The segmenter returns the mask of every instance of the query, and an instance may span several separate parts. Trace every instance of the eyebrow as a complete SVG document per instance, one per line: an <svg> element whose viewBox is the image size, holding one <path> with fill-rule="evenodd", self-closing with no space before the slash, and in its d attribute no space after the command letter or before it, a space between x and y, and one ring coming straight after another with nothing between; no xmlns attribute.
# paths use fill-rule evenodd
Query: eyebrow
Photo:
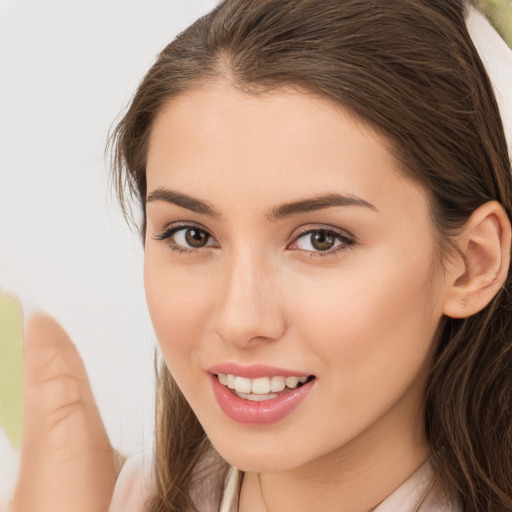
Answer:
<svg viewBox="0 0 512 512"><path fill-rule="evenodd" d="M219 217L220 213L210 204L208 202L197 199L182 193L163 188L164 187L159 187L147 195L146 202L162 201L170 203L192 211L199 214L215 217Z"/></svg>
<svg viewBox="0 0 512 512"><path fill-rule="evenodd" d="M331 193L306 199L283 204L271 208L265 215L267 219L274 222L292 216L325 209L333 207L341 207L354 206L363 207L378 212L378 209L372 204L354 195L344 195ZM146 202L164 201L192 211L196 213L213 217L219 217L220 213L209 203L179 192L166 189L162 187L158 187L147 195Z"/></svg>
<svg viewBox="0 0 512 512"><path fill-rule="evenodd" d="M343 195L331 193L280 205L272 208L266 215L269 220L274 221L280 220L291 216L325 209L333 207L340 207L353 206L364 207L377 212L379 211L374 205L354 195Z"/></svg>

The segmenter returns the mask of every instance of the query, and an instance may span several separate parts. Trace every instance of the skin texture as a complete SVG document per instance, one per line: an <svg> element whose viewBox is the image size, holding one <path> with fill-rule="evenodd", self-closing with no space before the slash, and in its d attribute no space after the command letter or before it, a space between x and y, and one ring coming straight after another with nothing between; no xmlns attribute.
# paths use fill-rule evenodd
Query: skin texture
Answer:
<svg viewBox="0 0 512 512"><path fill-rule="evenodd" d="M101 420L89 383L84 365L75 347L62 327L46 315L39 313L31 317L26 327L24 342L25 374L25 405L23 439L19 479L12 506L12 512L63 512L72 510L78 512L104 512L108 509L115 483L115 475L113 451Z"/></svg>
<svg viewBox="0 0 512 512"><path fill-rule="evenodd" d="M148 305L164 358L217 450L229 462L246 471L240 499L240 512L335 510L350 512L371 510L398 487L427 458L429 452L422 427L423 395L435 343L435 331L442 314L461 319L482 310L503 286L510 263L511 227L504 209L494 200L477 208L453 241L459 248L439 261L424 191L401 175L384 138L326 101L289 90L254 97L238 92L224 82L187 93L169 103L157 118L150 141L147 172L149 194L163 187L202 200L200 211L174 204L159 199L147 202L148 227L145 244L145 280ZM80 356L64 330L52 318L38 313L27 324L24 342L25 382L24 428L19 479L11 510L15 512L107 511L116 477L113 451L104 428ZM206 368L229 361L243 365L262 363L316 376L309 394L286 418L266 426L246 426L227 418L215 401ZM336 193L358 199L357 204L298 212L280 205ZM329 229L345 235L321 256L312 244L311 231ZM182 225L192 223L210 236L202 250L188 248ZM178 223L183 230L165 239L161 234Z"/></svg>
<svg viewBox="0 0 512 512"><path fill-rule="evenodd" d="M422 425L422 399L437 329L449 286L436 255L426 196L419 187L402 176L384 138L358 122L340 107L299 92L284 91L250 96L222 83L187 93L169 103L156 120L150 140L147 169L148 193L162 187L206 202L219 215L206 215L162 200L148 201L145 255L145 283L148 306L165 361L217 450L231 463L248 472L242 491L242 512L265 510L264 500L269 510L328 510L343 502L345 511L371 510L405 480L429 456ZM222 362L261 363L315 375L315 383L307 398L289 416L273 424L255 427L240 424L226 417L215 401L206 369ZM268 213L276 206L325 194L354 195L374 206L337 206L270 221ZM355 241L319 255L302 229L337 229ZM211 236L205 248L192 250L180 232L162 241L164 230L182 223L195 225ZM260 473L264 498L260 494L255 472Z"/></svg>

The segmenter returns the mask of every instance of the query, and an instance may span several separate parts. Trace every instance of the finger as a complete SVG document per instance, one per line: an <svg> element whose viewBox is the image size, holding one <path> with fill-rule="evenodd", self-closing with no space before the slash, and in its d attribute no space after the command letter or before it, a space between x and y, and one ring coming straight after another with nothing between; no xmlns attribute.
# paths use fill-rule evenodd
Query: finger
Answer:
<svg viewBox="0 0 512 512"><path fill-rule="evenodd" d="M47 315L37 314L32 317L27 324L25 336L25 395L23 443L21 455L20 476L13 506L16 512L55 512L67 510L93 512L107 510L115 481L113 452L94 400L84 365L75 347L67 334L57 322Z"/></svg>
<svg viewBox="0 0 512 512"><path fill-rule="evenodd" d="M81 403L93 405L94 400L84 365L76 348L63 328L52 318L41 313L32 316L27 323L24 340L25 374L25 386L26 390L25 403L30 418L35 418L37 414L42 414L45 426L52 419L49 413L55 413L57 417L66 412L64 407ZM32 427L32 422L28 423L27 427ZM37 424L37 428L41 429L41 424Z"/></svg>

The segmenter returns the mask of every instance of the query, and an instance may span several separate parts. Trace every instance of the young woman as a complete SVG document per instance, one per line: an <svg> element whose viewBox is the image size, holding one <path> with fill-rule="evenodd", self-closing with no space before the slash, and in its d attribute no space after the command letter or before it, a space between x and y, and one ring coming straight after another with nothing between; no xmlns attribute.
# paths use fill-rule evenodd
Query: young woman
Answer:
<svg viewBox="0 0 512 512"><path fill-rule="evenodd" d="M145 252L145 282L148 305L163 358L158 370L157 433L152 483L145 496L134 496L128 468L121 472L111 509L150 511L191 511L288 512L340 510L348 512L433 511L502 512L512 510L512 372L510 259L512 200L510 162L499 114L489 80L465 27L463 4L453 0L226 0L178 36L161 54L140 85L127 112L112 136L115 178L123 208L127 190L140 201ZM111 495L113 475L110 450L95 410L85 416L88 421L72 416L95 440L82 461L82 490L104 488L94 505L100 511ZM89 405L89 396L78 389L73 398ZM104 472L95 477L94 463Z"/></svg>

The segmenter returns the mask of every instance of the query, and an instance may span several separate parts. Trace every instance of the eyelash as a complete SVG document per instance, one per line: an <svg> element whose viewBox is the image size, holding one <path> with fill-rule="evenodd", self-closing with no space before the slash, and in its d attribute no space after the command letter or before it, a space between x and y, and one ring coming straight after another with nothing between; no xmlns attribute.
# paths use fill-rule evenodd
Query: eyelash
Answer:
<svg viewBox="0 0 512 512"><path fill-rule="evenodd" d="M340 243L337 247L324 251L311 251L303 250L304 253L307 253L310 258L333 256L345 250L353 248L356 241L353 236L329 227L316 227L314 228L304 228L297 233L292 243L287 246L287 249L294 245L302 238L317 233L322 233L333 238Z"/></svg>
<svg viewBox="0 0 512 512"><path fill-rule="evenodd" d="M322 233L333 238L340 243L337 247L324 251L314 251L302 250L302 252L307 253L310 258L331 256L345 250L353 248L356 241L352 236L330 228L316 227L318 228L305 228L296 235L291 243L286 246L289 248L296 244L302 238L315 233ZM172 241L171 238L180 231L194 228L204 233L213 239L213 236L205 229L201 225L189 224L172 225L167 227L153 238L159 241L165 241L170 249L177 252L182 255L189 255L200 254L204 251L209 249L213 246L206 246L199 248L187 248Z"/></svg>
<svg viewBox="0 0 512 512"><path fill-rule="evenodd" d="M187 223L189 224L172 225L167 227L153 238L156 240L161 241L165 241L168 247L172 250L177 252L182 255L190 255L199 254L208 249L212 246L207 246L200 248L187 248L172 241L172 238L177 232L193 228L205 233L211 238L213 238L207 230L198 225Z"/></svg>

